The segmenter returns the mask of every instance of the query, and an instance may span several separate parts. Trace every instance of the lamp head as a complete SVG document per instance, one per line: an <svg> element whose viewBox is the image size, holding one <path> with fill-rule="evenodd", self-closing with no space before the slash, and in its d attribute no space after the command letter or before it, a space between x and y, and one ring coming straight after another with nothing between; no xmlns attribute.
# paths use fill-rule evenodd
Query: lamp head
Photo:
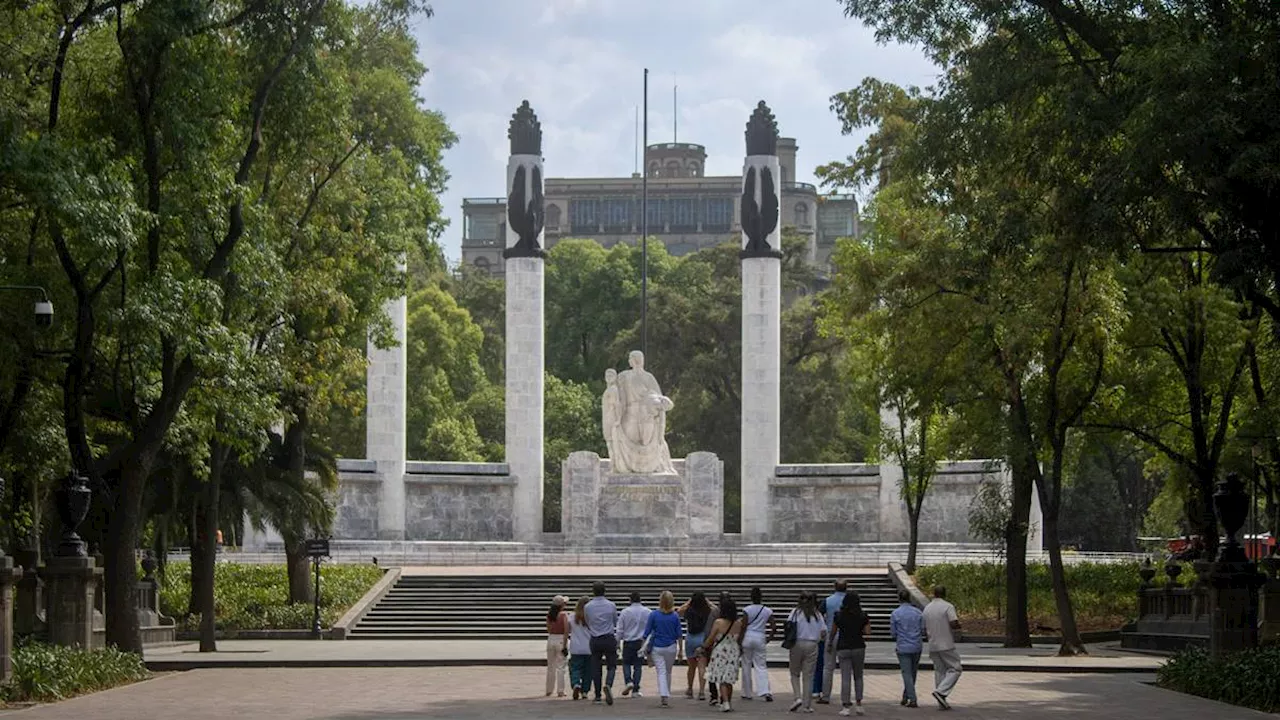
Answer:
<svg viewBox="0 0 1280 720"><path fill-rule="evenodd" d="M34 312L36 324L43 327L47 327L51 325L53 320L53 304L47 300L39 300L34 305Z"/></svg>

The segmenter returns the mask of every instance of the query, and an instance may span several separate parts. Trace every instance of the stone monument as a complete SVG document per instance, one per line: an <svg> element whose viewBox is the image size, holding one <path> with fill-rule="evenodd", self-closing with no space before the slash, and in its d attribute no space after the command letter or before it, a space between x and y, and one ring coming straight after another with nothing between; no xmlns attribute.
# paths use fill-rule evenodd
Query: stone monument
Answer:
<svg viewBox="0 0 1280 720"><path fill-rule="evenodd" d="M723 463L714 453L692 452L685 460L672 460L665 438L666 415L675 405L664 395L655 377L644 368L644 354L634 350L628 356L629 369L619 374L611 368L605 372L606 388L601 398L602 433L610 456L604 459L592 452L573 452L563 465L562 504L562 534L571 547L670 547L719 545L723 536Z"/></svg>
<svg viewBox="0 0 1280 720"><path fill-rule="evenodd" d="M665 438L666 413L674 407L672 401L662 394L660 387L653 375L644 369L644 354L639 350L629 353L630 369L618 375L612 368L606 372L607 388L602 398L602 427L611 462L611 473L616 474L649 475L660 474L667 475L676 474Z"/></svg>
<svg viewBox="0 0 1280 720"><path fill-rule="evenodd" d="M780 166L777 154L778 130L773 114L764 102L760 101L747 124L745 134L746 147L740 221L742 233L741 270L742 279L741 528L744 541L755 542L767 538L769 533L769 485L780 460L781 243L779 217L779 189Z"/></svg>
<svg viewBox="0 0 1280 720"><path fill-rule="evenodd" d="M506 185L508 189L505 261L506 325L505 443L507 463L515 483L513 530L515 540L531 543L541 536L544 453L544 252L542 248L544 202L540 123L526 99L513 115L509 128L510 152Z"/></svg>

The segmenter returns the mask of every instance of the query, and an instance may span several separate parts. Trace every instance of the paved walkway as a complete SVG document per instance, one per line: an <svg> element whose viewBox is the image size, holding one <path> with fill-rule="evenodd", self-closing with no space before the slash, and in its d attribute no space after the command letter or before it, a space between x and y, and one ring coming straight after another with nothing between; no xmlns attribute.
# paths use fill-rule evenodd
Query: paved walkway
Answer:
<svg viewBox="0 0 1280 720"><path fill-rule="evenodd" d="M274 720L408 720L412 718L492 719L497 718L708 718L722 716L704 704L675 698L671 709L661 710L651 695L655 687L652 673L642 682L646 698L618 700L614 707L542 697L543 671L535 668L357 668L353 669L216 669L166 675L146 682L48 706L0 715L15 720L137 720L141 718L196 720L227 720L231 718L270 718ZM865 705L868 718L1039 718L1050 720L1081 717L1093 720L1130 720L1135 717L1157 717L1163 720L1239 720L1269 716L1149 686L1150 676L989 673L965 674L952 697L955 710L941 717L930 703L914 710L897 706L901 680L896 672L868 672ZM785 671L770 672L777 702L734 701L737 717L806 717L785 712L791 696ZM818 706L817 717L836 717L838 705Z"/></svg>
<svg viewBox="0 0 1280 720"><path fill-rule="evenodd" d="M153 670L184 670L205 667L371 667L512 666L543 666L545 662L545 640L347 640L343 641L281 640L230 640L218 642L219 653L200 654L196 642L148 648L144 657ZM965 643L959 646L966 669L1035 672L1152 672L1163 662L1163 658L1121 651L1114 645L1092 645L1090 656L1070 658L1056 657L1056 646L1039 646L1029 649L1008 649L994 645ZM897 669L892 642L870 642L868 646L868 668ZM786 667L788 653L775 643L770 643L768 653L770 666Z"/></svg>

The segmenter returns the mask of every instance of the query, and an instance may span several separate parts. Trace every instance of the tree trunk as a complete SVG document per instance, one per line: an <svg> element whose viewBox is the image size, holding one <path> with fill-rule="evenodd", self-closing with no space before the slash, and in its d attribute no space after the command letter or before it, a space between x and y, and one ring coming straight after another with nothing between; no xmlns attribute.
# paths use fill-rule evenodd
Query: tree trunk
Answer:
<svg viewBox="0 0 1280 720"><path fill-rule="evenodd" d="M203 577L199 570L203 566L204 550L203 536L200 530L199 493L199 487L187 487L189 476L184 473L183 477L184 487L192 499L189 506L185 512L186 518L187 540L189 548L189 566L190 576L188 604L188 615L193 615L200 612L200 587Z"/></svg>
<svg viewBox="0 0 1280 720"><path fill-rule="evenodd" d="M1191 489L1193 495L1194 515L1191 519L1194 532L1202 537L1204 551L1202 556L1204 560L1211 561L1216 558L1219 541L1219 532L1213 505L1214 484L1216 479L1214 471L1197 468L1194 480L1194 485Z"/></svg>
<svg viewBox="0 0 1280 720"><path fill-rule="evenodd" d="M905 569L908 574L914 574L916 570L918 545L920 510L918 506L914 511L908 506L909 524L909 543L907 560L905 565Z"/></svg>
<svg viewBox="0 0 1280 720"><path fill-rule="evenodd" d="M193 515L191 538L191 542L189 550L190 578L187 611L188 615L193 615L200 612L200 584L203 578L199 570L203 565L203 553L197 529L199 520Z"/></svg>
<svg viewBox="0 0 1280 720"><path fill-rule="evenodd" d="M216 536L218 528L220 485L229 449L216 441L210 443L210 474L201 490L201 500L197 514L198 535L202 546L201 561L198 571L200 577L199 610L201 616L199 652L216 652L216 602L215 581L217 557L217 545ZM193 580L197 573L197 568L193 565L192 572Z"/></svg>
<svg viewBox="0 0 1280 720"><path fill-rule="evenodd" d="M1005 620L1006 647L1031 647L1030 630L1027 616L1028 608L1027 573L1027 541L1033 490L1030 474L1024 469L1019 469L1019 461L1014 461L1011 468L1012 484L1010 520L1006 531L1006 565L1005 569L1006 583L1006 606L1007 612Z"/></svg>
<svg viewBox="0 0 1280 720"><path fill-rule="evenodd" d="M1056 508L1051 509L1046 507L1043 512L1044 534L1050 560L1050 569L1056 609L1061 627L1062 643L1059 650L1059 656L1072 656L1088 654L1078 629L1066 581L1058 532L1058 521Z"/></svg>
<svg viewBox="0 0 1280 720"><path fill-rule="evenodd" d="M108 542L104 552L105 568L106 642L124 652L143 653L138 618L135 607L134 590L137 580L137 564L135 554L142 523L141 501L143 485L150 475L155 451L140 452L129 461L122 462L119 469L119 480L108 528Z"/></svg>
<svg viewBox="0 0 1280 720"><path fill-rule="evenodd" d="M302 540L286 537L285 544L290 603L314 603L314 597L310 574L310 561L304 550Z"/></svg>

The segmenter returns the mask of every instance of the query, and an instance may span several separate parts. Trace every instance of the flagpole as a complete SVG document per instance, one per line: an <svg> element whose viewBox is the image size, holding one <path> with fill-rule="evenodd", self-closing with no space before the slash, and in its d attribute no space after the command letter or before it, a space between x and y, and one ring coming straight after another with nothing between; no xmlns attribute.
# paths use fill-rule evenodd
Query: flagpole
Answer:
<svg viewBox="0 0 1280 720"><path fill-rule="evenodd" d="M647 168L648 122L648 77L649 71L645 67L644 72L643 95L643 132L644 164L641 169L642 175L641 232L642 263L641 272L642 287L641 308L641 351L647 355L647 295L648 253L647 249L648 227L647 200L648 202L647 183L648 172Z"/></svg>

